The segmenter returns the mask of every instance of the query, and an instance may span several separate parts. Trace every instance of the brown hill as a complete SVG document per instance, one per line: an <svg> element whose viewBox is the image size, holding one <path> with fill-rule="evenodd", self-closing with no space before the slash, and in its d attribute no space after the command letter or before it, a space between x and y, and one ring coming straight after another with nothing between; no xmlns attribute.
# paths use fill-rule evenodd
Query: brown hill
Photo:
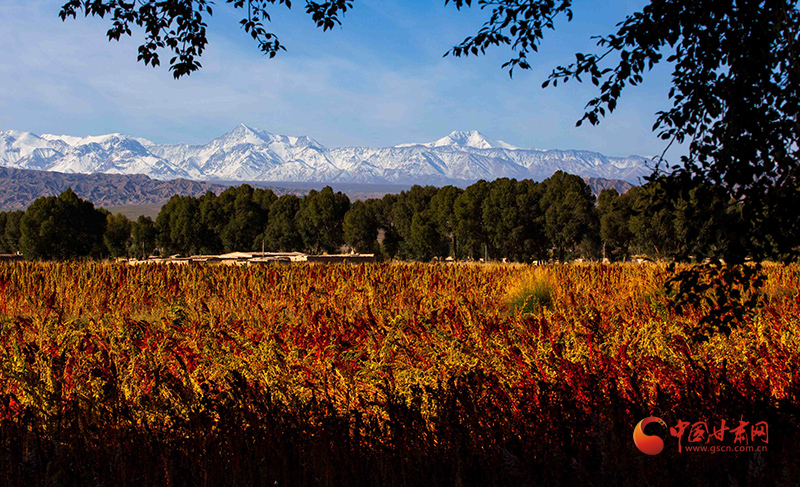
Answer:
<svg viewBox="0 0 800 487"><path fill-rule="evenodd" d="M0 167L0 209L23 209L30 205L37 197L58 195L70 186L79 197L93 202L95 206L112 207L131 205L157 205L166 203L172 195L182 195L199 196L208 191L219 193L231 185L202 182L183 179L178 179L165 181L155 180L143 175L97 174L81 174L28 170ZM271 187L278 195L288 191Z"/></svg>
<svg viewBox="0 0 800 487"><path fill-rule="evenodd" d="M616 189L619 194L623 194L633 187L633 185L627 181L616 179L608 179L593 177L588 178L583 178L585 182L589 185L594 195L598 196L601 191L605 189Z"/></svg>

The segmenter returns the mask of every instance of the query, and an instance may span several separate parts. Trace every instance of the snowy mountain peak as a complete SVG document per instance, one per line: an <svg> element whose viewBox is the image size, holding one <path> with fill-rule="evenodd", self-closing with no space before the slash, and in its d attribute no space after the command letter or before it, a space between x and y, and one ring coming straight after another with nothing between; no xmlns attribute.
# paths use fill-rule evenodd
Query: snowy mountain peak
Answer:
<svg viewBox="0 0 800 487"><path fill-rule="evenodd" d="M449 135L434 142L433 147L451 146L464 147L469 147L479 149L488 149L493 148L497 145L492 141L476 130L470 131L452 131Z"/></svg>
<svg viewBox="0 0 800 487"><path fill-rule="evenodd" d="M273 134L266 131L250 127L241 122L230 132L216 139L219 145L229 149L238 145L266 146L283 154L290 147L302 148L303 147L310 147L322 150L325 148L313 139L306 136L289 136Z"/></svg>
<svg viewBox="0 0 800 487"><path fill-rule="evenodd" d="M269 144L271 138L271 134L251 128L243 123L240 123L230 132L217 139L219 141L227 145L249 144L254 145L262 145Z"/></svg>
<svg viewBox="0 0 800 487"><path fill-rule="evenodd" d="M402 144L395 146L399 148L418 146L422 146L431 148L444 147L451 147L457 149L500 149L515 150L519 148L505 142L491 139L476 130L469 131L453 131L448 135L433 142L425 143Z"/></svg>

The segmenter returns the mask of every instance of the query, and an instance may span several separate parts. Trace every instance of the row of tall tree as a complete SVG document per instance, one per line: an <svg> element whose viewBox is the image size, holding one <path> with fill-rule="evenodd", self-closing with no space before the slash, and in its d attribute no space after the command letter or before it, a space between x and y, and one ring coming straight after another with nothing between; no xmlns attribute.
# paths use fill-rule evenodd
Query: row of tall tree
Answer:
<svg viewBox="0 0 800 487"><path fill-rule="evenodd" d="M302 251L310 253L332 253L350 249L362 253L375 253L382 259L427 260L451 256L458 259L503 259L522 262L555 260L563 261L575 258L625 260L635 255L656 259L688 261L712 257L739 261L747 256L788 259L797 248L798 223L787 224L777 232L759 232L743 204L730 199L725 191L705 183L681 186L691 188L682 192L669 191L670 180L663 177L620 195L614 189L602 191L597 200L582 178L560 172L543 181L503 179L476 182L466 188L419 186L383 198L351 201L347 196L328 187L301 197L289 194L278 197L272 191L244 185L229 188L218 195L211 191L199 197L173 196L154 220L142 216L136 221L98 209L69 190L56 197L39 198L25 211L0 213L0 252L20 251L29 259L67 259L85 256L98 257L145 256L157 251L165 255L215 254L234 251Z"/></svg>
<svg viewBox="0 0 800 487"><path fill-rule="evenodd" d="M474 258L506 258L519 261L544 260L553 257L560 260L583 253L593 256L599 255L599 230L594 198L590 189L581 178L560 172L542 183L501 179L491 182L480 181L464 189L456 187L413 186L410 190L376 199L351 202L347 196L328 187L318 191L312 190L302 198L292 195L275 196L270 190L254 189L247 185L231 188L217 195L211 192L199 197L175 196L163 207L155 222L157 244L167 254L209 254L239 250L302 251L313 253L338 252L344 247L362 253L376 253L382 257L426 261L438 257Z"/></svg>
<svg viewBox="0 0 800 487"><path fill-rule="evenodd" d="M114 215L102 208L95 208L91 202L82 200L69 188L57 196L37 198L25 211L0 212L0 253L22 253L27 259L64 260L89 257L93 258L114 257L130 255L146 255L154 249L156 237L154 224L151 218L143 216L132 222L122 214Z"/></svg>

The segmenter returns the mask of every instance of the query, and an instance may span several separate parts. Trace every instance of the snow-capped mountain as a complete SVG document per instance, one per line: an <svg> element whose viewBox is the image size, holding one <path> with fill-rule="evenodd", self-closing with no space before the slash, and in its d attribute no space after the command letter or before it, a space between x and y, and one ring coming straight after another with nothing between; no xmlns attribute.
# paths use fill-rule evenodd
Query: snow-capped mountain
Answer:
<svg viewBox="0 0 800 487"><path fill-rule="evenodd" d="M175 144L171 145L153 145L149 147L151 153L174 163L194 179L207 180L211 179L225 180L260 181L275 177L278 181L297 173L297 181L323 179L336 180L340 171L331 165L324 154L325 148L317 142L307 137L293 137L276 135L240 124L232 131L204 145Z"/></svg>
<svg viewBox="0 0 800 487"><path fill-rule="evenodd" d="M421 146L432 148L437 147L445 147L445 146L463 149L491 149L495 148L508 149L518 149L518 148L503 141L495 141L474 130L469 132L459 131L455 131L444 137L434 142L416 144L414 143L397 145L398 148L406 147Z"/></svg>
<svg viewBox="0 0 800 487"><path fill-rule="evenodd" d="M434 142L406 144L385 148L350 147L328 149L311 138L276 135L241 124L232 131L204 145L172 144L156 144L148 140L119 134L85 137L42 135L16 131L0 131L0 165L15 168L77 173L145 174L155 179L189 178L199 180L325 182L423 184L469 183L481 179L489 180L503 177L545 179L558 170L582 176L625 180L635 184L651 172L647 159L637 156L616 158L589 151L522 149L502 141L488 138L476 131L464 132L456 131Z"/></svg>
<svg viewBox="0 0 800 487"><path fill-rule="evenodd" d="M156 179L171 179L189 176L184 171L174 166L168 161L151 153L141 142L153 144L145 139L139 139L119 134L87 137L56 136L47 134L40 136L27 132L11 131L0 131L0 165L13 168L43 170L70 173L144 174Z"/></svg>

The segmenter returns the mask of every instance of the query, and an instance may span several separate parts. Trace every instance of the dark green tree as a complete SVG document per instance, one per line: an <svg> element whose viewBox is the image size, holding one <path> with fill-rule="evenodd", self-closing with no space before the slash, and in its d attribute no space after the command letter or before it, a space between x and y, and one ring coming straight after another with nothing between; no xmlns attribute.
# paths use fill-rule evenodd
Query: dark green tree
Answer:
<svg viewBox="0 0 800 487"><path fill-rule="evenodd" d="M511 179L504 178L489 182L489 190L483 205L483 226L489 242L490 255L517 261L530 261L536 257L543 231L543 220L535 183L531 185Z"/></svg>
<svg viewBox="0 0 800 487"><path fill-rule="evenodd" d="M751 237L749 248L756 248L752 256L766 255L774 257L784 261L795 260L800 253L800 218L797 213L800 208L800 178L794 184L771 188L764 196L764 204L760 207L753 205L741 205L741 220L745 227L742 231L743 235ZM780 231L772 231L768 229L777 229Z"/></svg>
<svg viewBox="0 0 800 487"><path fill-rule="evenodd" d="M200 223L203 229L203 240L201 246L205 253L212 254L217 254L223 252L223 246L221 235L230 217L226 210L228 210L217 195L213 191L208 191L197 199ZM230 201L234 198L229 194L227 200Z"/></svg>
<svg viewBox="0 0 800 487"><path fill-rule="evenodd" d="M57 196L37 198L26 211L21 220L20 249L27 259L53 259L64 260L85 257L100 257L105 249L103 238L106 221L106 213L95 208L91 202L81 199L69 188Z"/></svg>
<svg viewBox="0 0 800 487"><path fill-rule="evenodd" d="M666 193L677 195L671 200L675 217L675 233L679 246L674 258L683 261L701 261L706 258L740 261L745 257L753 234L747 233L741 214L742 204L732 199L726 191L703 180L696 180L692 187L683 186L681 192L675 191Z"/></svg>
<svg viewBox="0 0 800 487"><path fill-rule="evenodd" d="M425 186L415 185L406 191L402 191L394 200L391 206L391 214L392 228L396 231L398 238L398 254L401 258L408 259L414 259L417 252L411 239L411 227L414 216L419 213L428 210L431 200L437 192L438 188L431 186Z"/></svg>
<svg viewBox="0 0 800 487"><path fill-rule="evenodd" d="M438 226L438 233L449 242L448 247L449 247L448 254L455 256L455 219L454 208L455 202L459 195L465 190L449 185L439 189L430 201L429 207Z"/></svg>
<svg viewBox="0 0 800 487"><path fill-rule="evenodd" d="M544 190L541 201L541 205L545 218L545 230L555 252L554 257L563 263L567 256L574 253L585 240L597 234L595 199L589 187L580 177L557 171L554 175L543 182Z"/></svg>
<svg viewBox="0 0 800 487"><path fill-rule="evenodd" d="M296 221L296 216L300 209L300 199L296 196L291 194L281 195L270 207L268 222L265 230L261 237L264 242L264 249L271 251L297 251L303 249L303 241L298 229Z"/></svg>
<svg viewBox="0 0 800 487"><path fill-rule="evenodd" d="M624 248L624 242L629 241L631 251L657 259L697 262L707 258L741 260L747 256L748 248L752 248L753 240L758 238L752 225L742 214L745 205L732 199L724 189L701 180L695 180L694 186L669 187L677 184L672 178L662 177L641 187L634 187L624 195L611 199L608 193L601 194L599 209L601 214L602 235L607 247L607 255Z"/></svg>
<svg viewBox="0 0 800 487"><path fill-rule="evenodd" d="M155 221L156 235L156 242L165 255L179 254L186 255L193 255L213 252L213 248L209 248L208 241L213 242L213 232L204 225L201 216L201 200L190 196L179 196L175 195L162 208Z"/></svg>
<svg viewBox="0 0 800 487"><path fill-rule="evenodd" d="M381 245L381 254L389 258L393 258L399 254L402 238L394 224L393 209L399 198L398 194L387 194L381 199L369 203L373 208L373 213L377 219L379 230L383 235Z"/></svg>
<svg viewBox="0 0 800 487"><path fill-rule="evenodd" d="M225 252L256 250L258 236L264 232L267 225L270 206L277 198L271 190L255 189L246 184L233 188L229 188L222 192L217 199L217 203L221 208L221 213L223 219L219 237Z"/></svg>
<svg viewBox="0 0 800 487"><path fill-rule="evenodd" d="M300 208L296 215L297 226L306 249L314 253L335 252L344 244L343 225L344 217L350 207L349 197L340 192L334 193L330 186L326 186L321 191L311 190L300 202Z"/></svg>
<svg viewBox="0 0 800 487"><path fill-rule="evenodd" d="M139 216L137 220L131 223L131 238L129 251L132 256L137 258L144 259L151 255L155 251L156 245L156 231L154 221L148 216Z"/></svg>
<svg viewBox="0 0 800 487"><path fill-rule="evenodd" d="M643 186L630 189L626 194L630 200L632 213L629 225L632 235L631 249L633 254L639 254L657 260L674 258L679 251L680 244L675 231L675 216L674 205L662 189L657 188L658 182L652 182Z"/></svg>
<svg viewBox="0 0 800 487"><path fill-rule="evenodd" d="M544 185L531 180L524 180L517 183L517 205L519 209L519 227L516 231L521 242L521 246L517 251L519 255L518 260L525 261L535 260L542 262L548 260L549 245L545 231L545 215L542 210L541 201Z"/></svg>
<svg viewBox="0 0 800 487"><path fill-rule="evenodd" d="M456 241L456 256L460 258L469 257L475 259L483 257L485 252L485 245L489 245L483 224L483 202L487 196L489 189L487 181L480 180L466 188L455 200L453 210L454 214Z"/></svg>
<svg viewBox="0 0 800 487"><path fill-rule="evenodd" d="M418 260L429 260L433 257L441 254L441 242L444 236L439 226L435 215L431 214L431 203L434 197L438 194L439 188L428 185L424 186L414 185L407 191L402 191L392 212L396 222L396 227L400 232L402 239L400 247L400 253L403 258ZM426 243L420 237L420 230L424 227L424 231L432 240ZM418 224L416 230L413 224L416 216L426 212L424 216L418 218Z"/></svg>
<svg viewBox="0 0 800 487"><path fill-rule="evenodd" d="M108 214L106 218L106 227L103 238L106 247L111 257L123 257L127 255L131 240L132 223L124 214L118 213L116 215Z"/></svg>
<svg viewBox="0 0 800 487"><path fill-rule="evenodd" d="M363 201L356 200L352 205L350 209L345 215L343 223L343 227L345 243L359 253L373 253L377 247L378 227L378 220L373 212L373 208Z"/></svg>
<svg viewBox="0 0 800 487"><path fill-rule="evenodd" d="M410 257L416 260L429 261L435 257L446 257L449 250L448 240L447 236L443 234L433 212L429 210L424 210L413 215L408 238Z"/></svg>
<svg viewBox="0 0 800 487"><path fill-rule="evenodd" d="M20 249L21 226L21 221L24 214L24 210L17 210L9 212L4 212L0 213L0 253L17 253Z"/></svg>
<svg viewBox="0 0 800 487"><path fill-rule="evenodd" d="M603 189L598 196L598 213L600 220L600 233L605 257L612 261L624 261L628 259L630 243L633 236L630 227L632 212L630 198L625 195L621 195L614 189Z"/></svg>

